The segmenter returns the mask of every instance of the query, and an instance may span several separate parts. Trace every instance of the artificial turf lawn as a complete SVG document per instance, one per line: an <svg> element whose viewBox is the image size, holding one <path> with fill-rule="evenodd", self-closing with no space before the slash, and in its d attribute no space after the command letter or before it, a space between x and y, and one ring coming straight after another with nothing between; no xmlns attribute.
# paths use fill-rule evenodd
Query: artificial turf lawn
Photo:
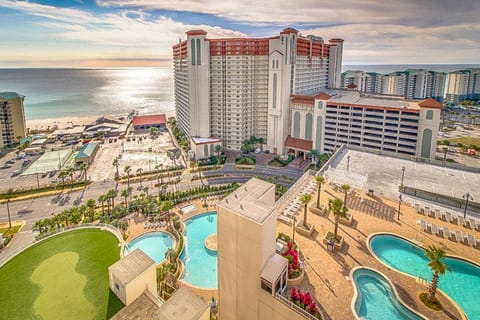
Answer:
<svg viewBox="0 0 480 320"><path fill-rule="evenodd" d="M20 254L0 269L0 298L1 304L0 319L108 319L124 306L109 289L108 278L108 267L119 259L120 255L117 238L109 232L95 229L82 229L68 232L43 241L28 249Z"/></svg>

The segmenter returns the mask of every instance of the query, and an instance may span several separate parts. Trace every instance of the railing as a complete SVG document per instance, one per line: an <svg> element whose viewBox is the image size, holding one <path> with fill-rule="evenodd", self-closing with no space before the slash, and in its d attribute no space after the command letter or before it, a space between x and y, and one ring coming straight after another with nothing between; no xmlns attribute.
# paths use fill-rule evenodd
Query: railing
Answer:
<svg viewBox="0 0 480 320"><path fill-rule="evenodd" d="M296 192L299 188L309 177L313 176L317 173L313 170L307 170L287 191L275 202L274 209L281 207L290 196Z"/></svg>
<svg viewBox="0 0 480 320"><path fill-rule="evenodd" d="M316 320L318 320L318 318L308 312L302 308L301 308L291 301L289 300L285 297L278 293L276 293L275 296L276 299L296 312L307 319Z"/></svg>

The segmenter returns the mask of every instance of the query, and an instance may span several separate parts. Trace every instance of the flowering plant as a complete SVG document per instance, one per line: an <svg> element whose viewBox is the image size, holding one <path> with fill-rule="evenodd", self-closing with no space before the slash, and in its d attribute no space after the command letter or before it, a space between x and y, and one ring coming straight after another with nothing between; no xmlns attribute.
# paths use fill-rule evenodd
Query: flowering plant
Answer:
<svg viewBox="0 0 480 320"><path fill-rule="evenodd" d="M290 300L294 302L295 304L318 318L320 318L320 313L318 312L316 304L311 296L309 292L303 293L301 290L293 288L292 289L290 293Z"/></svg>
<svg viewBox="0 0 480 320"><path fill-rule="evenodd" d="M301 272L299 264L298 252L293 246L292 242L288 242L287 245L287 251L283 253L283 256L288 259L288 270L289 278L294 278L298 276Z"/></svg>

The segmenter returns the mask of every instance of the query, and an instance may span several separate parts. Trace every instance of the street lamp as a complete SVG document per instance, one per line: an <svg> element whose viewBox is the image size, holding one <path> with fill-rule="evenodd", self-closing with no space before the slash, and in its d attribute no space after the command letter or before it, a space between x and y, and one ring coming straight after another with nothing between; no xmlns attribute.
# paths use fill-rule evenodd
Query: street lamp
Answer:
<svg viewBox="0 0 480 320"><path fill-rule="evenodd" d="M12 227L11 218L9 205L10 199L8 198L6 203L7 211L8 218L9 222L9 228L11 228Z"/></svg>
<svg viewBox="0 0 480 320"><path fill-rule="evenodd" d="M349 172L350 157L350 155L348 155L347 158L347 172Z"/></svg>
<svg viewBox="0 0 480 320"><path fill-rule="evenodd" d="M294 242L295 244L295 229L296 221L296 217L294 214L293 218L292 229L292 246L293 244Z"/></svg>
<svg viewBox="0 0 480 320"><path fill-rule="evenodd" d="M463 195L463 199L465 199L465 204L464 215L464 219L466 218L467 210L468 208L469 200L473 200L473 198L469 192L466 192L468 193Z"/></svg>
<svg viewBox="0 0 480 320"><path fill-rule="evenodd" d="M402 170L401 183L402 188L404 185L404 178L405 170L405 166L402 166Z"/></svg>
<svg viewBox="0 0 480 320"><path fill-rule="evenodd" d="M400 220L400 216L402 200L402 196L400 193L399 198L399 202L398 213L397 220Z"/></svg>

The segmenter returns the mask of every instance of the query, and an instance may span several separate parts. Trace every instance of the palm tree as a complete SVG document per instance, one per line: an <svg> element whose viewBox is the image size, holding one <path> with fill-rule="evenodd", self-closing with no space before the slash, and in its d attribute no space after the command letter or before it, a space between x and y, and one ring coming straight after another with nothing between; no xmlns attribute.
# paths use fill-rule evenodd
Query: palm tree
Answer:
<svg viewBox="0 0 480 320"><path fill-rule="evenodd" d="M344 194L344 198L343 203L346 208L347 199L347 195L349 190L350 190L350 186L347 184L343 184L341 187L342 190Z"/></svg>
<svg viewBox="0 0 480 320"><path fill-rule="evenodd" d="M304 211L303 226L306 228L304 229L309 229L307 221L307 207L308 203L311 199L312 198L310 194L304 194L300 197L300 201L304 204Z"/></svg>
<svg viewBox="0 0 480 320"><path fill-rule="evenodd" d="M65 170L61 170L58 175L59 178L62 179L62 189L66 188L65 187L65 177L67 176L67 172Z"/></svg>
<svg viewBox="0 0 480 320"><path fill-rule="evenodd" d="M112 212L114 207L114 200L117 195L117 191L114 189L110 189L109 191L108 189L107 196L108 198L111 202Z"/></svg>
<svg viewBox="0 0 480 320"><path fill-rule="evenodd" d="M98 202L100 202L102 207L102 216L104 216L104 203L106 200L106 196L104 195L100 195L98 198Z"/></svg>
<svg viewBox="0 0 480 320"><path fill-rule="evenodd" d="M128 188L121 191L121 198L122 196L125 200L125 208L128 208L128 202L127 200L129 195L129 191Z"/></svg>
<svg viewBox="0 0 480 320"><path fill-rule="evenodd" d="M314 160L315 162L315 169L316 169L319 162L320 152L318 150L314 149L310 152L310 154L312 158L312 159L316 159Z"/></svg>
<svg viewBox="0 0 480 320"><path fill-rule="evenodd" d="M215 148L215 152L217 153L217 157L220 158L220 153L221 153L223 148L222 147L221 145L216 145Z"/></svg>
<svg viewBox="0 0 480 320"><path fill-rule="evenodd" d="M119 159L117 158L115 158L112 163L112 164L116 169L116 176L118 179L119 175Z"/></svg>
<svg viewBox="0 0 480 320"><path fill-rule="evenodd" d="M71 187L73 190L73 184L74 168L72 167L70 167L67 169L67 173L69 177L70 175L71 183Z"/></svg>
<svg viewBox="0 0 480 320"><path fill-rule="evenodd" d="M336 198L334 199L330 199L328 202L328 208L330 212L332 212L335 218L334 239L334 241L336 241L338 236L338 226L340 218L346 218L348 210L341 199Z"/></svg>
<svg viewBox="0 0 480 320"><path fill-rule="evenodd" d="M263 145L265 142L264 138L260 137L258 138L257 139L257 143L261 145L260 146L261 151L263 151Z"/></svg>
<svg viewBox="0 0 480 320"><path fill-rule="evenodd" d="M87 209L87 214L89 218L90 221L93 222L95 209L95 200L93 199L88 199L86 203Z"/></svg>
<svg viewBox="0 0 480 320"><path fill-rule="evenodd" d="M169 248L165 253L165 258L168 258L170 263L173 264L174 264L177 257L176 252L173 248Z"/></svg>
<svg viewBox="0 0 480 320"><path fill-rule="evenodd" d="M317 201L316 207L320 209L321 208L320 203L320 197L322 184L325 182L325 178L322 176L318 176L317 175L316 180L318 186Z"/></svg>
<svg viewBox="0 0 480 320"><path fill-rule="evenodd" d="M131 170L132 172L131 166L128 165L124 167L124 171L127 175L127 187L130 188L130 176Z"/></svg>
<svg viewBox="0 0 480 320"><path fill-rule="evenodd" d="M435 297L438 285L439 275L442 275L451 269L447 265L443 260L444 256L445 258L446 253L443 249L433 246L429 246L426 250L426 257L430 260L428 265L432 271L432 280L429 286L429 295L428 299L432 302L435 301Z"/></svg>
<svg viewBox="0 0 480 320"><path fill-rule="evenodd" d="M83 171L84 179L86 185L87 179L87 164L83 162L82 163L80 166L80 170Z"/></svg>
<svg viewBox="0 0 480 320"><path fill-rule="evenodd" d="M137 176L141 177L142 173L143 173L143 169L142 168L138 168L136 171ZM140 186L142 189L142 180L140 177Z"/></svg>

